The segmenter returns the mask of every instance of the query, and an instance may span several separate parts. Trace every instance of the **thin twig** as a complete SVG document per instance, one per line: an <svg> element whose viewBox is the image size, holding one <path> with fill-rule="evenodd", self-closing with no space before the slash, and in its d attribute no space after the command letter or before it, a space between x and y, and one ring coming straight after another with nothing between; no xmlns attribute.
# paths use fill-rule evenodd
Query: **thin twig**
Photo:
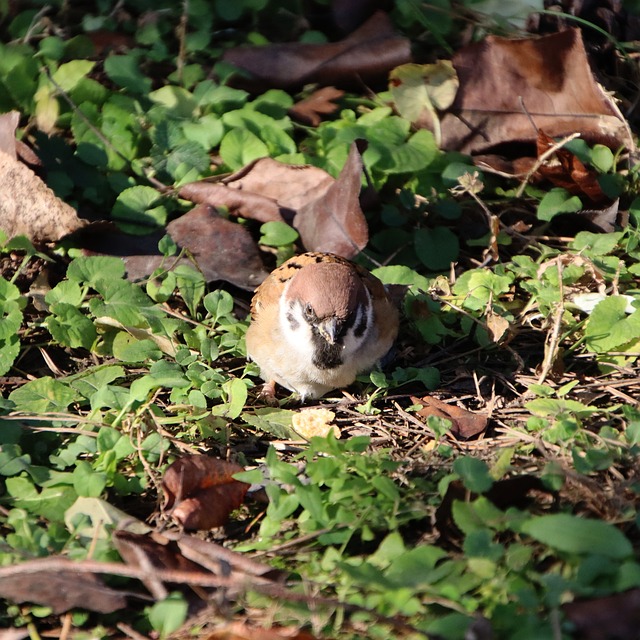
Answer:
<svg viewBox="0 0 640 640"><path fill-rule="evenodd" d="M574 139L580 137L580 132L569 135L557 142L539 156L533 166L527 173L525 177L522 181L515 194L515 198L521 198L530 179L546 161L549 158L569 142Z"/></svg>
<svg viewBox="0 0 640 640"><path fill-rule="evenodd" d="M537 381L539 385L543 384L554 364L557 353L560 340L560 333L562 325L562 320L564 312L564 295L562 279L563 275L563 269L561 261L557 261L558 277L558 286L560 299L554 311L554 317L553 328L550 334L548 334L548 340L545 351L545 356L540 374Z"/></svg>

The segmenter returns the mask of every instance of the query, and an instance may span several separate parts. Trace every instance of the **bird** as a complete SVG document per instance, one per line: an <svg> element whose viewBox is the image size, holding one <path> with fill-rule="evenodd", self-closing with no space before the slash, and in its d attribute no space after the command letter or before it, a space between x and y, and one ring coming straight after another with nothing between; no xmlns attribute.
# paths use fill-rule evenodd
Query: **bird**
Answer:
<svg viewBox="0 0 640 640"><path fill-rule="evenodd" d="M364 268L340 256L328 253L310 252L292 257L271 273L256 290L251 303L251 320L246 335L247 357L258 365L261 377L266 383L262 393L267 400L274 399L276 383L295 393L302 400L317 399L330 391L350 385L358 374L372 369L391 349L397 336L399 325L399 313L381 281Z"/></svg>

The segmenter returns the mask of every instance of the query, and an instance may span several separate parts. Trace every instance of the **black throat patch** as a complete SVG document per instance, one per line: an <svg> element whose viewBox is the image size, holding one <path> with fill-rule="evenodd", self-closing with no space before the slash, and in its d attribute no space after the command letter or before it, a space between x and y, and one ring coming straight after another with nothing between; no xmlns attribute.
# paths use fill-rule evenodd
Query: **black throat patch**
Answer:
<svg viewBox="0 0 640 640"><path fill-rule="evenodd" d="M342 353L343 355L343 347L341 343L330 344L314 330L312 338L314 349L314 353L312 361L317 368L325 370L336 368L343 364Z"/></svg>

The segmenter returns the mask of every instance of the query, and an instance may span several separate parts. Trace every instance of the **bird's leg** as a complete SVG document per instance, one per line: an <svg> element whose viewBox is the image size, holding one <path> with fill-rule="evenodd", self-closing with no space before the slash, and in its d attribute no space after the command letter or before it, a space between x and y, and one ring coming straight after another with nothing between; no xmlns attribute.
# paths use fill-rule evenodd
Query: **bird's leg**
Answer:
<svg viewBox="0 0 640 640"><path fill-rule="evenodd" d="M269 406L273 406L275 407L280 406L276 397L276 384L275 380L268 380L263 386L261 390L258 395L258 398L265 402Z"/></svg>

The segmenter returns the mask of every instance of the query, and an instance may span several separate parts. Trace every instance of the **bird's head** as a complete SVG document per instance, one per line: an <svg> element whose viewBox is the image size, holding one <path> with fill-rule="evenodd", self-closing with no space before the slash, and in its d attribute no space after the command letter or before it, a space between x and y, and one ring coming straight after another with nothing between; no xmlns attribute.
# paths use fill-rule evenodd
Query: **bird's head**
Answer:
<svg viewBox="0 0 640 640"><path fill-rule="evenodd" d="M314 364L321 369L335 368L344 362L361 347L367 338L373 322L373 312L370 294L353 266L336 262L320 262L303 266L288 282L281 301L280 320L285 336L299 348L308 346Z"/></svg>

